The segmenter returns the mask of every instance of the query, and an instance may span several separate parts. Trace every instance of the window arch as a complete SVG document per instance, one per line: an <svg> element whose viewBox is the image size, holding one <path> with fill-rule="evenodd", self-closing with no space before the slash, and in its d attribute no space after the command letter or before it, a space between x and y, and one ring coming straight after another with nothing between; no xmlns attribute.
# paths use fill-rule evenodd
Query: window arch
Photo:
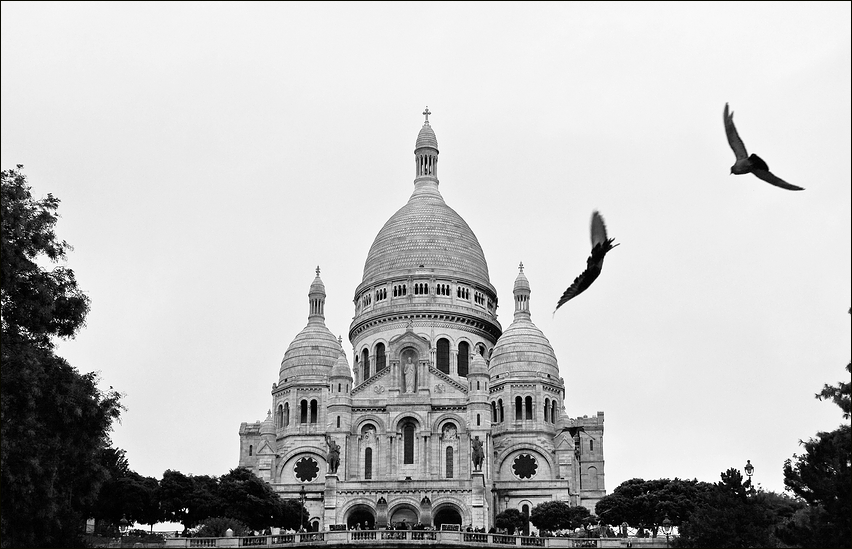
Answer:
<svg viewBox="0 0 852 549"><path fill-rule="evenodd" d="M336 427L339 428L340 428L341 424L341 417L339 416L337 416L336 423Z"/></svg>
<svg viewBox="0 0 852 549"><path fill-rule="evenodd" d="M284 423L283 423L285 427L289 425L290 414L290 410L289 403L285 403L284 408Z"/></svg>
<svg viewBox="0 0 852 549"><path fill-rule="evenodd" d="M446 449L446 478L453 478L453 447L449 445Z"/></svg>
<svg viewBox="0 0 852 549"><path fill-rule="evenodd" d="M249 445L249 456L252 456L253 454L253 446L251 445Z"/></svg>
<svg viewBox="0 0 852 549"><path fill-rule="evenodd" d="M364 479L372 479L372 448L365 448L364 461Z"/></svg>
<svg viewBox="0 0 852 549"><path fill-rule="evenodd" d="M549 422L549 416L550 400L549 398L545 398L543 412L544 420L545 422Z"/></svg>
<svg viewBox="0 0 852 549"><path fill-rule="evenodd" d="M369 353L367 349L362 350L361 358L363 375L363 380L369 379L370 375Z"/></svg>
<svg viewBox="0 0 852 549"><path fill-rule="evenodd" d="M318 409L318 405L316 400L311 400L310 407L310 423L317 423Z"/></svg>
<svg viewBox="0 0 852 549"><path fill-rule="evenodd" d="M476 425L479 426L481 425L481 419L480 414L477 414L476 417Z"/></svg>
<svg viewBox="0 0 852 549"><path fill-rule="evenodd" d="M515 420L523 420L523 401L521 396L517 396L515 400Z"/></svg>
<svg viewBox="0 0 852 549"><path fill-rule="evenodd" d="M300 423L308 423L308 404L307 400L302 400L300 404L301 410Z"/></svg>
<svg viewBox="0 0 852 549"><path fill-rule="evenodd" d="M411 423L406 423L403 428L403 451L404 455L403 464L413 464L414 462L415 426Z"/></svg>
<svg viewBox="0 0 852 549"><path fill-rule="evenodd" d="M463 341L458 344L458 375L465 377L468 375L469 369L470 345L467 342Z"/></svg>
<svg viewBox="0 0 852 549"><path fill-rule="evenodd" d="M524 417L528 420L534 419L533 418L533 407L532 398L531 396L527 396L525 400L526 416Z"/></svg>
<svg viewBox="0 0 852 549"><path fill-rule="evenodd" d="M555 424L556 423L557 413L556 401L554 400L551 405L551 422Z"/></svg>
<svg viewBox="0 0 852 549"><path fill-rule="evenodd" d="M499 421L501 424L504 420L504 408L502 399L498 399L499 417Z"/></svg>
<svg viewBox="0 0 852 549"><path fill-rule="evenodd" d="M276 410L275 423L276 427L280 429L284 426L283 419L283 413L284 407L280 403Z"/></svg>
<svg viewBox="0 0 852 549"><path fill-rule="evenodd" d="M443 337L437 341L437 354L436 358L437 362L437 369L449 375L449 341Z"/></svg>
<svg viewBox="0 0 852 549"><path fill-rule="evenodd" d="M492 421L493 423L497 423L497 411L496 402L492 401L491 405L492 411Z"/></svg>
<svg viewBox="0 0 852 549"><path fill-rule="evenodd" d="M382 370L386 367L386 362L385 345L382 343L378 343L375 350L376 366L376 371L377 373Z"/></svg>

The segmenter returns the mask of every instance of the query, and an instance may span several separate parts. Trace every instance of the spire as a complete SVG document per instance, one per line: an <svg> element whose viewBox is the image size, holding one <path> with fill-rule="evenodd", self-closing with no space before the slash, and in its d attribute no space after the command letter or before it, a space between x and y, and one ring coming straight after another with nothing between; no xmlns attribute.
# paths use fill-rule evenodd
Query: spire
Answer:
<svg viewBox="0 0 852 549"><path fill-rule="evenodd" d="M415 147L416 167L416 176L415 183L421 179L427 179L437 183L437 172L438 146L435 134L429 122L429 115L433 113L429 112L428 105L422 114L425 116L425 121L418 135Z"/></svg>
<svg viewBox="0 0 852 549"><path fill-rule="evenodd" d="M523 271L524 267L522 261L519 265L519 273L515 281L513 290L515 305L514 318L516 319L525 317L530 318L529 303L529 298L531 292L529 282Z"/></svg>
<svg viewBox="0 0 852 549"><path fill-rule="evenodd" d="M316 272L316 277L310 287L308 296L309 298L309 321L315 321L324 322L324 304L326 295L324 285L320 277L320 269L317 265Z"/></svg>

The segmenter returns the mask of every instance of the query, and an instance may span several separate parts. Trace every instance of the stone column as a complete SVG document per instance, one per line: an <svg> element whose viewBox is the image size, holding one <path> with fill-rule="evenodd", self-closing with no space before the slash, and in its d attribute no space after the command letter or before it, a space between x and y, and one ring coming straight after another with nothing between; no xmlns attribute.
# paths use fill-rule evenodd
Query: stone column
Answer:
<svg viewBox="0 0 852 549"><path fill-rule="evenodd" d="M451 348L450 353L450 375L454 376L458 376L458 351Z"/></svg>
<svg viewBox="0 0 852 549"><path fill-rule="evenodd" d="M333 473L327 473L325 479L324 507L323 522L323 529L328 530L330 524L337 524L337 491L338 475Z"/></svg>

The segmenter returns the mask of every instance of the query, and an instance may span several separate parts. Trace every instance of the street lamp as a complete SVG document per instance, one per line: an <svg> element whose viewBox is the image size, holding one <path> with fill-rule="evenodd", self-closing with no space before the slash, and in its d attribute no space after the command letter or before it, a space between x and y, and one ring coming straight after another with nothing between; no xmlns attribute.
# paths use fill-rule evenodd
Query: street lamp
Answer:
<svg viewBox="0 0 852 549"><path fill-rule="evenodd" d="M672 528L672 523L667 515L663 521L662 525L663 531L666 536L666 547L669 548L669 538Z"/></svg>
<svg viewBox="0 0 852 549"><path fill-rule="evenodd" d="M305 512L304 505L305 505L306 493L304 485L300 488L300 500L302 507L300 511L300 531L304 531L304 516Z"/></svg>
<svg viewBox="0 0 852 549"><path fill-rule="evenodd" d="M748 482L749 488L753 491L753 487L751 478L753 474L754 470L755 469L748 459L744 469L748 478Z"/></svg>

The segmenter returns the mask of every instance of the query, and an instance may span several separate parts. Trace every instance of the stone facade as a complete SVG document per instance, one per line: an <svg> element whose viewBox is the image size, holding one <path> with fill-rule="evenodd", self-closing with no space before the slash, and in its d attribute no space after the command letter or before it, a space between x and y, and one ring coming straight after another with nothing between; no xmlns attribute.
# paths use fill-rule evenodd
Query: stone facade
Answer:
<svg viewBox="0 0 852 549"><path fill-rule="evenodd" d="M570 418L564 412L565 387L552 346L532 321L529 308L530 286L521 266L514 287L514 319L505 332L496 318L497 297L480 244L464 220L442 200L437 179L438 147L428 116L415 145L416 186L409 200L379 231L365 263L363 279L354 294L355 314L349 331L353 370L340 341L324 325L325 288L318 269L310 287L308 323L288 347L272 391L272 408L265 420L240 425L240 465L248 467L288 499L304 495L313 528L328 529L330 525L364 523L371 528L401 522L432 524L457 523L489 529L497 513L512 507L527 513L537 504L558 498L594 510L594 505L604 494L603 411L592 417ZM340 466L329 467L329 449L335 444Z"/></svg>

